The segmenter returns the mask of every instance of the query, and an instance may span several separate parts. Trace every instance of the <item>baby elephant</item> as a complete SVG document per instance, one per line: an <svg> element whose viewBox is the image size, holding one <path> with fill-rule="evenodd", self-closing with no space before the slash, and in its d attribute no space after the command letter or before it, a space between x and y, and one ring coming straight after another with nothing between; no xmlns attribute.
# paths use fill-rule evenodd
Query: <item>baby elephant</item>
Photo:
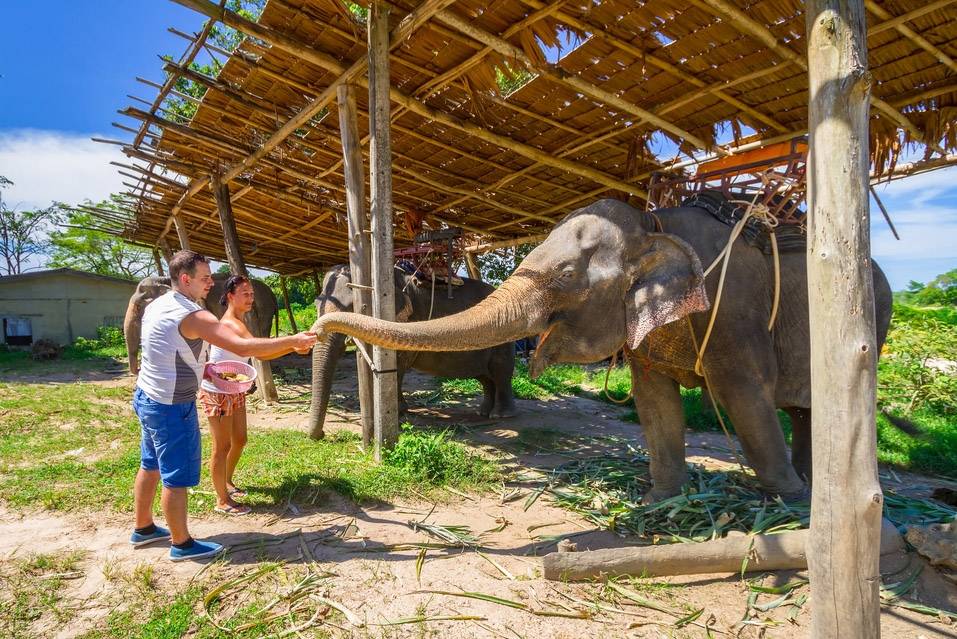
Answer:
<svg viewBox="0 0 957 639"><path fill-rule="evenodd" d="M514 341L483 349L451 352L413 351L399 352L397 360L400 412L406 408L401 389L404 372L411 369L441 377L477 379L483 385L484 399L480 409L482 416L508 417L517 414L510 382L514 368ZM420 286L415 283L412 276L396 268L394 273L397 320L405 322L423 321L434 318L455 314L476 305L495 290L492 286L477 280L465 278L462 285L453 287L453 299L448 298L445 283L437 284L433 295L431 285ZM345 335L337 334L313 348L312 400L309 424L311 436L317 439L323 437L323 426L335 369L344 349ZM326 274L321 291L316 301L318 315L339 311L353 312L354 295L348 266L337 266Z"/></svg>

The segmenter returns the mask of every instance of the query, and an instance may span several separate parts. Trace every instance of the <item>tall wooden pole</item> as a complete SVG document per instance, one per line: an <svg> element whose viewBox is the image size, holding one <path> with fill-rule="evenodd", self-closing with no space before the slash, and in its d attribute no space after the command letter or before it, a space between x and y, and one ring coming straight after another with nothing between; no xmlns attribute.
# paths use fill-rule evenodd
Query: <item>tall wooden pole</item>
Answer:
<svg viewBox="0 0 957 639"><path fill-rule="evenodd" d="M180 215L177 214L172 216L180 244L181 250L190 250L190 243L188 234L186 228L185 222Z"/></svg>
<svg viewBox="0 0 957 639"><path fill-rule="evenodd" d="M358 127L355 89L350 85L339 85L337 95L341 141L343 150L348 222L350 269L352 283L358 286L353 289L354 301L354 312L371 316L373 307L371 284L371 257L372 253L369 218L365 195L365 179ZM372 371L368 364L367 358L357 351L356 357L363 443L366 449L372 444L374 436L374 404ZM361 348L369 356L369 346L356 340L357 349Z"/></svg>
<svg viewBox="0 0 957 639"><path fill-rule="evenodd" d="M152 248L152 254L157 272L157 275L161 276L165 275L162 261L160 255L159 250L155 247Z"/></svg>
<svg viewBox="0 0 957 639"><path fill-rule="evenodd" d="M879 573L879 545L883 496L877 478L875 414L876 374L876 330L869 232L868 127L871 80L867 67L866 19L864 0L808 0L807 9L810 150L807 170L809 213L808 274L811 352L813 497L811 511L811 537L807 550L813 600L811 633L814 638L872 639L880 636Z"/></svg>
<svg viewBox="0 0 957 639"><path fill-rule="evenodd" d="M474 254L465 251L464 256L467 273L470 278L481 281L481 273L478 267L476 259Z"/></svg>
<svg viewBox="0 0 957 639"><path fill-rule="evenodd" d="M165 238L160 238L158 245L167 264L172 260L173 254L168 242Z"/></svg>
<svg viewBox="0 0 957 639"><path fill-rule="evenodd" d="M210 184L216 201L223 234L227 259L232 272L249 278L249 274L243 258L232 210L228 184L222 181L221 176L217 173L213 173ZM269 404L278 401L278 394L274 383L271 365L253 357L253 364L257 371L257 386L265 403ZM246 319L247 323L253 327L253 333L258 337L268 337L268 329L265 335L259 335L261 307L262 300L257 300L250 314Z"/></svg>
<svg viewBox="0 0 957 639"><path fill-rule="evenodd" d="M285 308L290 321L291 328L294 334L299 332L291 306L289 299L287 284L285 276L280 276L280 284Z"/></svg>
<svg viewBox="0 0 957 639"><path fill-rule="evenodd" d="M377 318L392 321L395 316L393 225L390 122L390 93L388 5L375 0L370 7L368 22L370 140L370 195L371 207L373 314ZM383 448L392 446L398 438L398 421L396 352L374 346L373 351L375 408L374 413L375 447L376 458L380 460Z"/></svg>

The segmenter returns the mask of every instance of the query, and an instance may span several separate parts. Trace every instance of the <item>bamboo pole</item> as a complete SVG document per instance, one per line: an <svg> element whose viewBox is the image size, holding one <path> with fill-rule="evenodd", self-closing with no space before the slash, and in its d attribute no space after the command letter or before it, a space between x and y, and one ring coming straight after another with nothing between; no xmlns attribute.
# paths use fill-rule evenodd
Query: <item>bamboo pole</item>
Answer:
<svg viewBox="0 0 957 639"><path fill-rule="evenodd" d="M372 301L373 316L382 320L395 321L395 305L392 192L390 119L390 89L388 24L389 8L384 2L376 1L370 6L368 22L368 77L370 121L370 207L372 247L371 263L373 292ZM397 356L395 352L374 345L373 350L374 381L373 379L375 452L376 459L381 461L383 450L394 445L398 438Z"/></svg>
<svg viewBox="0 0 957 639"><path fill-rule="evenodd" d="M249 274L244 261L232 209L228 184L224 183L218 173L214 173L210 179L211 186L216 202L222 228L226 254L230 269L234 273L249 278ZM258 386L261 396L266 404L278 402L278 395L273 378L271 366L268 362L253 358L253 365L257 370ZM257 300L251 312L247 317L247 323L251 323L257 337L268 337L268 330L266 335L259 335L259 328L262 324L262 300Z"/></svg>
<svg viewBox="0 0 957 639"><path fill-rule="evenodd" d="M299 332L290 302L286 278L285 276L280 275L280 284L285 308L290 321L291 328L293 333L297 333Z"/></svg>
<svg viewBox="0 0 957 639"><path fill-rule="evenodd" d="M353 311L365 315L372 315L372 294L368 287L372 284L371 261L372 251L369 218L366 202L362 152L359 142L358 122L355 90L352 85L341 85L338 90L337 96L341 142L344 162L343 166L347 196L349 257L351 281L359 287L353 291L354 300ZM372 370L368 364L369 346L356 340L356 349L363 349L365 356L357 350L356 357L363 445L368 450L374 443L374 403Z"/></svg>
<svg viewBox="0 0 957 639"><path fill-rule="evenodd" d="M951 72L957 72L957 62L922 36L918 34L905 24L906 20L894 23L893 28L910 40L916 45L933 55L940 62L949 68ZM893 15L885 9L872 0L866 0L866 5L867 9L883 20L893 20ZM948 3L935 3L941 6Z"/></svg>
<svg viewBox="0 0 957 639"><path fill-rule="evenodd" d="M867 66L865 0L810 0L807 5L810 146L807 168L809 225L808 260L811 366L813 486L810 540L807 553L814 601L811 630L814 638L868 639L880 637L879 568L879 539L883 498L877 475L875 417L877 356L873 281L870 255L868 195L868 99L871 81Z"/></svg>

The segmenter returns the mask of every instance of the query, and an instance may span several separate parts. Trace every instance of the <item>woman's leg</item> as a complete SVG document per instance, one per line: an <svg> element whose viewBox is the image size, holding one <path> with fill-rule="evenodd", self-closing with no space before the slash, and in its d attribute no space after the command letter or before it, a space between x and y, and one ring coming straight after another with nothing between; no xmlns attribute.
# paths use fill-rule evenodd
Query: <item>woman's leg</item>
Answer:
<svg viewBox="0 0 957 639"><path fill-rule="evenodd" d="M227 489L227 460L231 445L230 433L232 429L233 416L209 416L210 431L212 440L210 466L211 479L217 495L217 508L223 508L235 504L228 494Z"/></svg>
<svg viewBox="0 0 957 639"><path fill-rule="evenodd" d="M230 433L230 444L226 461L226 467L225 482L228 490L235 490L236 487L233 478L233 474L238 463L240 457L247 442L247 418L245 405L237 408L232 416L232 421Z"/></svg>

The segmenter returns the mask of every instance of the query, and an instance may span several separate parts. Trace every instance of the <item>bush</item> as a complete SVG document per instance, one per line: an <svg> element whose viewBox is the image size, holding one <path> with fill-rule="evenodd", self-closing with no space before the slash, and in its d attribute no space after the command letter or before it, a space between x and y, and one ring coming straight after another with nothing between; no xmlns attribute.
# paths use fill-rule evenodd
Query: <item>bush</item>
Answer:
<svg viewBox="0 0 957 639"><path fill-rule="evenodd" d="M464 445L449 439L450 433L446 430L438 432L416 432L410 424L402 424L402 431L395 447L387 453L384 460L387 465L404 470L411 476L424 482L440 485L448 484L463 485L488 483L497 478L498 472L494 463L470 452Z"/></svg>

